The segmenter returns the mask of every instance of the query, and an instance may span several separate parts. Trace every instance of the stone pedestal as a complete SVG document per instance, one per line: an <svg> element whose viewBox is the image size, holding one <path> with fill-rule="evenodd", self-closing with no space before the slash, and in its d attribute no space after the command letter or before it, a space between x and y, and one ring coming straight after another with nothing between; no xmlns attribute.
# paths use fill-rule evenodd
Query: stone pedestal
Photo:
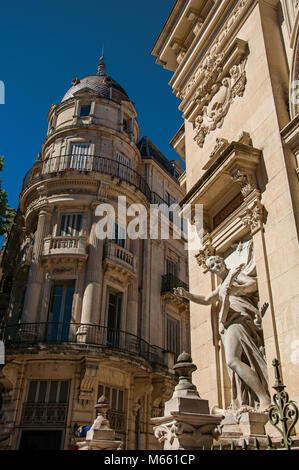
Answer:
<svg viewBox="0 0 299 470"><path fill-rule="evenodd" d="M268 444L265 430L265 426L268 420L268 414L264 412L259 412L254 410L250 410L240 414L232 412L226 415L223 419L221 425L221 433L220 442L224 445L231 445L232 441L234 441L235 445L243 446L244 440L248 446L253 445L257 438L261 446L265 445L266 448Z"/></svg>
<svg viewBox="0 0 299 470"><path fill-rule="evenodd" d="M192 383L191 378L192 374L196 369L189 354L183 353L179 357L174 369L179 378L179 383L175 388L174 394L170 400L165 403L164 416L150 420L154 426L154 430L155 436L163 446L164 450L195 450L204 446L211 447L214 439L218 437L220 433L219 425L223 416L214 416L210 414L209 405L208 401L200 398L196 388Z"/></svg>
<svg viewBox="0 0 299 470"><path fill-rule="evenodd" d="M82 442L77 442L76 445L79 450L121 450L123 442L115 440L115 431L111 429L109 422L107 418L107 412L109 408L108 403L106 397L102 396L95 407L98 413L96 418L91 428L87 433L86 440Z"/></svg>

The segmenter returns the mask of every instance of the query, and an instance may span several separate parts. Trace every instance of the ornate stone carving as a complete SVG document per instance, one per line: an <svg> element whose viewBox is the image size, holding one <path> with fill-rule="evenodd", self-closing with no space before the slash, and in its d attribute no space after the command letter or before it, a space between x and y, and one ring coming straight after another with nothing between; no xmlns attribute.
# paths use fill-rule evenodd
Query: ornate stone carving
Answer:
<svg viewBox="0 0 299 470"><path fill-rule="evenodd" d="M252 235L253 235L263 228L264 217L265 215L265 210L263 205L258 198L257 200L252 201L247 207L244 214L241 218L243 224L250 227Z"/></svg>
<svg viewBox="0 0 299 470"><path fill-rule="evenodd" d="M184 99L188 95L190 91L196 83L199 77L204 76L202 84L198 88L194 97L198 100L202 99L210 90L212 85L217 79L220 73L223 71L222 62L224 55L223 53L216 54L208 54L204 61L190 80L185 88L181 94L179 94L179 98Z"/></svg>
<svg viewBox="0 0 299 470"><path fill-rule="evenodd" d="M177 363L174 367L175 372L179 377L179 382L174 391L172 398L165 403L165 407L164 416L152 419L152 423L156 425L154 429L154 433L159 442L163 444L165 450L189 450L198 448L205 445L210 446L215 438L220 434L219 425L223 416L214 416L210 415L208 401L200 398L196 387L192 382L192 374L197 368L192 362L191 356L186 353L182 353L179 357Z"/></svg>
<svg viewBox="0 0 299 470"><path fill-rule="evenodd" d="M237 96L241 97L244 93L246 84L246 71L245 73L246 58L238 65L234 65L229 71L228 76L223 79L221 83L214 83L208 96L203 99L209 101L208 105L204 105L194 122L194 127L196 134L194 139L200 147L203 147L207 135L214 130L221 127L232 103ZM198 96L201 97L201 91Z"/></svg>
<svg viewBox="0 0 299 470"><path fill-rule="evenodd" d="M223 43L226 37L234 27L235 24L238 20L247 6L250 4L250 0L241 0L238 4L232 13L217 37L204 60L205 65L201 64L191 78L182 92L177 95L180 99L186 98L190 91L193 87L204 70L208 71L208 69L212 70L213 66L212 65L213 61L217 69L219 65L219 60L221 57L221 53L217 52L224 49ZM218 68L218 72L222 69Z"/></svg>
<svg viewBox="0 0 299 470"><path fill-rule="evenodd" d="M231 176L232 180L236 183L238 183L241 188L241 192L244 197L248 196L251 192L258 188L257 187L255 176L252 174L247 174L249 173L242 169L238 169L232 173Z"/></svg>
<svg viewBox="0 0 299 470"><path fill-rule="evenodd" d="M81 376L81 380L79 394L79 402L84 406L90 402L94 400L93 393L94 388L97 384L98 377L98 366L93 364L86 363L82 371Z"/></svg>
<svg viewBox="0 0 299 470"><path fill-rule="evenodd" d="M215 249L209 241L202 250L201 250L195 255L198 265L202 267L204 272L207 272L206 262L209 257L214 255L215 253Z"/></svg>

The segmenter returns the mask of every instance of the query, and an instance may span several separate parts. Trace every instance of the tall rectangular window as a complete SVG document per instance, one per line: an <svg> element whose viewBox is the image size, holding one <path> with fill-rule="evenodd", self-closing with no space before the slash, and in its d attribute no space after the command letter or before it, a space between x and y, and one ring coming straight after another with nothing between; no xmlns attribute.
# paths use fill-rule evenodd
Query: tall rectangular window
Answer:
<svg viewBox="0 0 299 470"><path fill-rule="evenodd" d="M82 214L78 213L72 213L68 214L65 214L61 215L60 222L57 234L57 236L64 236L75 237L79 236L82 226Z"/></svg>
<svg viewBox="0 0 299 470"><path fill-rule="evenodd" d="M75 284L74 280L67 283L55 283L52 289L49 316L50 325L48 327L48 334L47 341L60 342L68 341L69 337L69 331L71 319L73 298Z"/></svg>
<svg viewBox="0 0 299 470"><path fill-rule="evenodd" d="M178 267L177 263L173 262L172 260L166 259L166 273L168 276L177 277L178 275Z"/></svg>
<svg viewBox="0 0 299 470"><path fill-rule="evenodd" d="M131 174L129 170L130 166L130 160L122 154L118 152L117 151L116 158L117 162L120 164L118 170L118 176L123 179L126 180L128 180Z"/></svg>
<svg viewBox="0 0 299 470"><path fill-rule="evenodd" d="M122 302L123 294L119 292L109 291L107 297L107 312L106 316L107 338L107 345L109 346L118 348L120 345L120 330L121 326L122 306Z"/></svg>
<svg viewBox="0 0 299 470"><path fill-rule="evenodd" d="M48 380L43 381L34 380L29 383L27 396L26 403L59 403L63 404L68 402L69 388L69 381Z"/></svg>
<svg viewBox="0 0 299 470"><path fill-rule="evenodd" d="M125 235L126 233L125 228L115 223L114 226L114 237L111 241L121 247L125 248L126 244L126 240Z"/></svg>
<svg viewBox="0 0 299 470"><path fill-rule="evenodd" d="M177 355L179 355L181 351L180 350L180 322L170 317L167 317L167 350Z"/></svg>
<svg viewBox="0 0 299 470"><path fill-rule="evenodd" d="M68 159L68 163L67 167L70 168L78 170L87 170L88 168L88 159L90 155L91 151L91 144L89 143L72 143L70 147L70 151Z"/></svg>

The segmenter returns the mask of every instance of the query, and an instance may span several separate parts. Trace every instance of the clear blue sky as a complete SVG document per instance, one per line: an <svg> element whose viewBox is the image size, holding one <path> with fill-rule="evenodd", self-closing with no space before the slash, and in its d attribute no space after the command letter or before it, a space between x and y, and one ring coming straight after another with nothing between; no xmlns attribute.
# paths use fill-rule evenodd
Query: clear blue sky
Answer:
<svg viewBox="0 0 299 470"><path fill-rule="evenodd" d="M155 63L155 59L150 52L175 2L174 0L153 0L149 1L133 0L87 0L83 1L77 0L9 0L1 3L0 54L0 80L5 83L5 104L0 106L0 154L5 156L5 167L2 175L3 187L8 193L10 206L16 208L23 177L34 162L41 147L47 131L47 113L51 104L59 102L71 84L71 80L75 77L79 78L96 72L103 42L105 50L106 71L124 88L135 105L139 116L138 121L141 128L141 135L147 135L169 159L177 158L177 154L168 144L182 123L181 114L178 110L179 100L174 96L168 83L172 74Z"/></svg>

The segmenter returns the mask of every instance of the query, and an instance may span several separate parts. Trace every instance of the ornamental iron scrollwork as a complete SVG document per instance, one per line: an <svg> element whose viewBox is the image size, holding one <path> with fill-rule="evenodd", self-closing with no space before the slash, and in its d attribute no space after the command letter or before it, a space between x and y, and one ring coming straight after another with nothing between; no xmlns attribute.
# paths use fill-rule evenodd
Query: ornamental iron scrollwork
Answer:
<svg viewBox="0 0 299 470"><path fill-rule="evenodd" d="M285 390L285 386L282 382L279 368L280 364L278 360L274 359L272 363L275 371L275 384L273 388L277 391L276 392L273 397L274 402L269 409L269 422L279 431L283 438L280 443L285 449L290 450L293 443L291 436L293 430L298 421L299 414L297 406L295 402L289 400L289 395ZM279 425L281 422L281 428Z"/></svg>

